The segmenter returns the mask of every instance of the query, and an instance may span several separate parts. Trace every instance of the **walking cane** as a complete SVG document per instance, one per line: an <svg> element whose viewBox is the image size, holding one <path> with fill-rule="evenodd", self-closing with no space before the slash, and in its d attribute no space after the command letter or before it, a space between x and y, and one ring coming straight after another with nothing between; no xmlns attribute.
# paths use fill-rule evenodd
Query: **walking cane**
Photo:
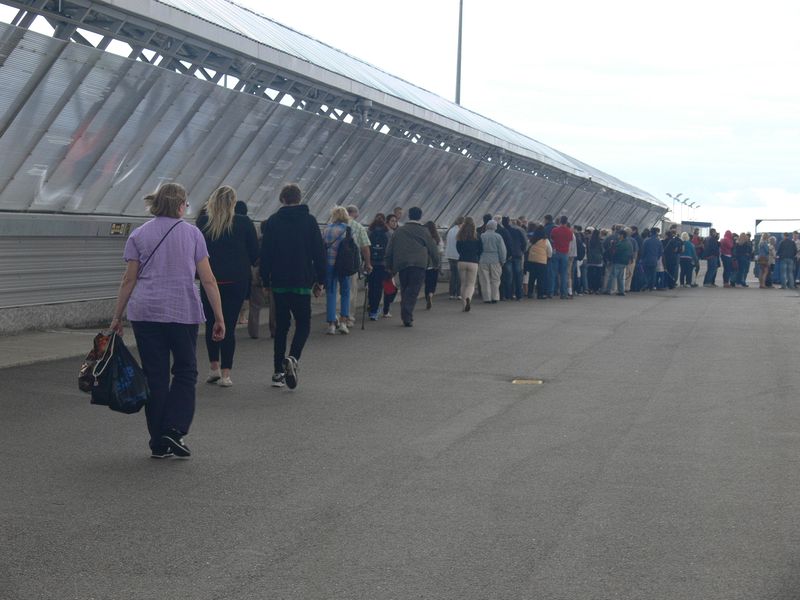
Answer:
<svg viewBox="0 0 800 600"><path fill-rule="evenodd" d="M368 278L364 276L364 283L365 283L363 292L364 296L364 303L362 311L362 319L361 330L363 331L365 328L365 323L366 315L368 307Z"/></svg>

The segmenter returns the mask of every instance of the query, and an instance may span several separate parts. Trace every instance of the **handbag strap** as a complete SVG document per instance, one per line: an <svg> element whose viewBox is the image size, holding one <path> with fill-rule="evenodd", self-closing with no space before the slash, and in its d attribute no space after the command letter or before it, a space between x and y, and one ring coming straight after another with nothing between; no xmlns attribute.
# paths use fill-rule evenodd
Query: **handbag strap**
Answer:
<svg viewBox="0 0 800 600"><path fill-rule="evenodd" d="M144 268L153 256L169 234L176 227L184 221L178 220L164 235L159 242L152 251L148 257L139 267L137 275L137 279L139 278Z"/></svg>
<svg viewBox="0 0 800 600"><path fill-rule="evenodd" d="M95 364L92 370L92 375L96 378L100 376L105 370L110 362L114 352L115 343L117 336L116 332L112 333L111 341L107 344L105 352L99 360Z"/></svg>

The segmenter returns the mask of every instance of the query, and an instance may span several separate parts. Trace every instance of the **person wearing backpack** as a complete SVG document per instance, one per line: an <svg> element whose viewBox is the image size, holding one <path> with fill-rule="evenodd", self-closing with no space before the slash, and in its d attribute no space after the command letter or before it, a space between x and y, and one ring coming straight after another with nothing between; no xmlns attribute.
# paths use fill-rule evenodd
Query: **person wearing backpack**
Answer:
<svg viewBox="0 0 800 600"><path fill-rule="evenodd" d="M368 236L371 243L371 263L372 269L368 276L368 302L369 318L373 321L377 321L381 301L384 291L384 282L389 276L385 267L385 253L389 240L388 229L386 225L386 216L382 213L377 213L368 229Z"/></svg>
<svg viewBox="0 0 800 600"><path fill-rule="evenodd" d="M399 273L401 294L401 318L404 326L409 327L413 326L413 311L420 291L425 279L425 271L429 264L438 270L440 261L438 248L425 226L421 223L422 211L419 207L413 207L408 210L409 221L395 231L389 242L385 256L385 263L389 271Z"/></svg>
<svg viewBox="0 0 800 600"><path fill-rule="evenodd" d="M336 206L331 213L330 222L326 229L323 237L327 253L326 288L326 319L328 326L326 333L330 335L349 333L347 322L350 316L350 276L358 271L358 249L352 235L352 231L349 225L349 215L344 207ZM336 304L337 298L337 284L341 292L340 309L341 319L337 318Z"/></svg>

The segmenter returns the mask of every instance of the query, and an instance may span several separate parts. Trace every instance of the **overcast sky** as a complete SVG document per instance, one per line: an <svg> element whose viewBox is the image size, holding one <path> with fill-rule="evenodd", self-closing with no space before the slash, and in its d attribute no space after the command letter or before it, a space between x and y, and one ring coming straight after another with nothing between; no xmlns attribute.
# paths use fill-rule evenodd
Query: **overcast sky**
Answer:
<svg viewBox="0 0 800 600"><path fill-rule="evenodd" d="M704 0L672 0L668 4L633 0L562 0L553 3L528 0L464 0L464 35L461 104L641 188L672 205L665 193L680 193L701 205L700 209L675 211L686 219L707 220L724 229L752 230L755 218L800 218L800 34L800 1L766 0L754 4ZM318 0L236 0L262 14L449 99L454 100L458 10L458 0L376 0L341 4Z"/></svg>

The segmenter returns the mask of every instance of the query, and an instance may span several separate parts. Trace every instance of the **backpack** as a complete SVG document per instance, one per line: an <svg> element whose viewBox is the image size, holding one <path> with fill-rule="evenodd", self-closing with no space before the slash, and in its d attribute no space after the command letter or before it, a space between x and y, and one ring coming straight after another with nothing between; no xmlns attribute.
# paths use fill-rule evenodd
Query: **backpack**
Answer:
<svg viewBox="0 0 800 600"><path fill-rule="evenodd" d="M344 277L351 276L359 271L360 263L359 250L352 236L352 229L348 226L345 232L344 237L339 244L334 263L334 271L337 276Z"/></svg>

